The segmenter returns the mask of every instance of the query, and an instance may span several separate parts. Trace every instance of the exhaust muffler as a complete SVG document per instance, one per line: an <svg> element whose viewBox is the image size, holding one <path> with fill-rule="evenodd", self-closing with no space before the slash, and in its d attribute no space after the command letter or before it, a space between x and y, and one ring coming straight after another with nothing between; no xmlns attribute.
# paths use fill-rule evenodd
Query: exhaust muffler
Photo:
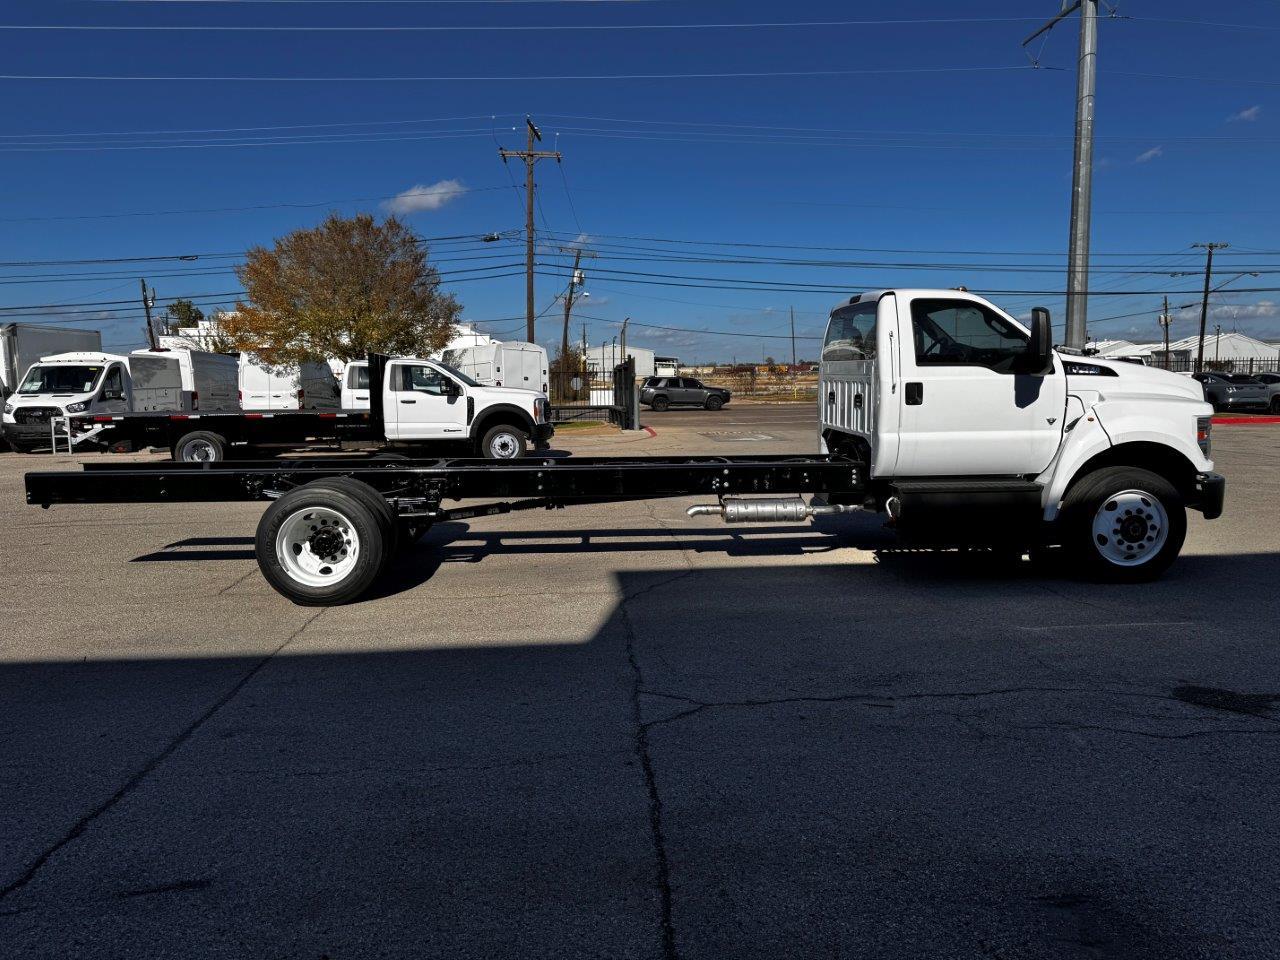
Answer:
<svg viewBox="0 0 1280 960"><path fill-rule="evenodd" d="M727 523L802 522L812 517L850 513L862 508L855 505L816 503L806 503L801 497L785 498L750 498L729 496L722 499L720 503L690 506L686 512L688 516L718 515Z"/></svg>

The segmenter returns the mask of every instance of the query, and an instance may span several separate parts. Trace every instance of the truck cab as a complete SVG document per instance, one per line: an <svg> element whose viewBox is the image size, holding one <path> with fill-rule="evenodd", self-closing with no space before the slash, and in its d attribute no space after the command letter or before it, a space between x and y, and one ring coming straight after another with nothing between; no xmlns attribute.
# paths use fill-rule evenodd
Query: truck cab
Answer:
<svg viewBox="0 0 1280 960"><path fill-rule="evenodd" d="M53 419L71 415L97 413L122 413L130 409L130 382L127 357L97 352L67 352L46 357L32 364L18 383L17 389L5 401L0 426L6 439L15 450L27 452L50 444Z"/></svg>
<svg viewBox="0 0 1280 960"><path fill-rule="evenodd" d="M468 442L481 456L493 459L515 459L524 455L529 445L545 446L555 429L549 421L549 402L545 392L484 385L443 362L420 358L378 358L374 360L382 369L375 371L367 383L381 383L381 390L371 394L379 399L386 440L403 442L458 441Z"/></svg>
<svg viewBox="0 0 1280 960"><path fill-rule="evenodd" d="M819 393L821 450L855 457L866 462L872 500L888 511L903 533L927 534L966 526L966 540L1023 536L1029 528L1043 541L1068 547L1089 568L1112 579L1144 579L1158 574L1178 554L1185 531L1185 507L1193 507L1212 519L1221 513L1224 485L1209 457L1212 410L1195 381L1160 369L1075 355L1052 347L1048 311L1036 308L1029 328L984 299L961 290L894 289L860 294L831 311L821 353Z"/></svg>

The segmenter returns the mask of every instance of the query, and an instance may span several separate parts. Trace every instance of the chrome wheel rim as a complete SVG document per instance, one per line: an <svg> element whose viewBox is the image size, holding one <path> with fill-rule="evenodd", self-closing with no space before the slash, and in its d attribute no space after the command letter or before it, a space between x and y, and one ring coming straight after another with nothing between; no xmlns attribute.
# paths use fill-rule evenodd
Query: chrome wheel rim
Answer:
<svg viewBox="0 0 1280 960"><path fill-rule="evenodd" d="M211 462L216 460L213 444L206 440L201 439L188 442L183 448L182 461L187 462Z"/></svg>
<svg viewBox="0 0 1280 960"><path fill-rule="evenodd" d="M336 584L352 573L359 557L360 539L349 519L338 511L325 507L309 507L293 512L279 528L275 543L278 562L292 579L306 586L318 587Z"/></svg>
<svg viewBox="0 0 1280 960"><path fill-rule="evenodd" d="M1115 565L1128 567L1139 566L1148 562L1159 553L1168 538L1168 514L1158 499L1146 491L1130 489L1115 494L1101 504L1093 519L1092 532L1095 547L1104 558Z"/></svg>
<svg viewBox="0 0 1280 960"><path fill-rule="evenodd" d="M499 433L490 440L490 450L493 457L499 459L510 459L518 456L519 446L517 438L513 435L508 433Z"/></svg>

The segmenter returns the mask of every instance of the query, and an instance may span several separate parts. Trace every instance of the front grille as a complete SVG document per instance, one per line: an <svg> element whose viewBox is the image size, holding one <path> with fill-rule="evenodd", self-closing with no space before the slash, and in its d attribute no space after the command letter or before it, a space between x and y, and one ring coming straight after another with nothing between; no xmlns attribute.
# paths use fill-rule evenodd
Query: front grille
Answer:
<svg viewBox="0 0 1280 960"><path fill-rule="evenodd" d="M56 407L19 407L12 413L16 424L48 424L52 417L63 415L61 409Z"/></svg>

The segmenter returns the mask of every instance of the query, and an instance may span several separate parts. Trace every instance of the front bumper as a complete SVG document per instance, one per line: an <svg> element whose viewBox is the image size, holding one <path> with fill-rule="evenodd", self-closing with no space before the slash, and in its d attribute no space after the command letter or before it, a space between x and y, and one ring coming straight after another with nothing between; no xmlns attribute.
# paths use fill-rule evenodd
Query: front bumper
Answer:
<svg viewBox="0 0 1280 960"><path fill-rule="evenodd" d="M26 424L6 423L0 424L0 430L3 434L5 440L14 446L21 446L25 447L42 442L46 444L51 440L51 424L47 423ZM60 431L59 435L65 437L65 431Z"/></svg>
<svg viewBox="0 0 1280 960"><path fill-rule="evenodd" d="M1194 491L1188 502L1188 506L1200 511L1207 520L1217 519L1221 516L1224 508L1226 479L1221 475L1214 473L1198 473L1195 478Z"/></svg>
<svg viewBox="0 0 1280 960"><path fill-rule="evenodd" d="M532 436L532 439L536 446L545 446L552 438L554 434L554 424L549 423L535 424Z"/></svg>
<svg viewBox="0 0 1280 960"><path fill-rule="evenodd" d="M1229 395L1217 403L1218 409L1264 409L1268 407L1269 401L1267 397L1238 397Z"/></svg>

